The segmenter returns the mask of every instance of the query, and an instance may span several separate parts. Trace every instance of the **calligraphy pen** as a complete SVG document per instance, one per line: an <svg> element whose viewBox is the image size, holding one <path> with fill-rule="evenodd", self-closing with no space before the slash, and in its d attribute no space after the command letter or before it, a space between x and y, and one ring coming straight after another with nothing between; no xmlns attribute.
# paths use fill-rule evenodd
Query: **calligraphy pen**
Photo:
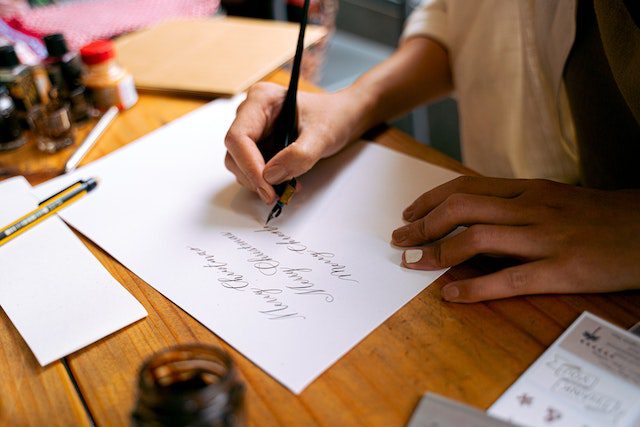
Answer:
<svg viewBox="0 0 640 427"><path fill-rule="evenodd" d="M279 152L295 141L298 137L297 126L297 94L301 63L304 47L304 38L307 21L310 0L305 0L303 10L295 55L289 85L281 111L274 123L272 133L261 141L259 147L266 163L270 160ZM297 182L295 177L288 181L274 186L278 199L275 205L269 214L266 223L279 216L282 212L284 206L287 205L295 192Z"/></svg>
<svg viewBox="0 0 640 427"><path fill-rule="evenodd" d="M95 144L100 137L113 121L119 113L119 110L117 106L112 106L105 112L90 132L82 143L69 159L65 165L63 173L68 173L76 169L79 163Z"/></svg>

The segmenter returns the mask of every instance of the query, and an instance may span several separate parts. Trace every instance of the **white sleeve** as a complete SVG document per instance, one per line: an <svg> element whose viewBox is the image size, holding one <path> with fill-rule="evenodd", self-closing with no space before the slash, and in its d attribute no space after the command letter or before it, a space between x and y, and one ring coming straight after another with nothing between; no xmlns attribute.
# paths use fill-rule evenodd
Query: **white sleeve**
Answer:
<svg viewBox="0 0 640 427"><path fill-rule="evenodd" d="M404 30L401 37L401 41L418 36L428 36L438 41L446 47L448 46L447 13L447 0L423 0L410 15L406 22Z"/></svg>

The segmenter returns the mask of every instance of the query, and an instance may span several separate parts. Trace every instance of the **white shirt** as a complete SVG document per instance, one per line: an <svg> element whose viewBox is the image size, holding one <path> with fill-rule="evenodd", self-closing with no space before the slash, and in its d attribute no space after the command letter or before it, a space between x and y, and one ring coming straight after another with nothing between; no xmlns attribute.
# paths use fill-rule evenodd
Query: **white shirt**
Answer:
<svg viewBox="0 0 640 427"><path fill-rule="evenodd" d="M546 178L574 184L578 179L577 159L573 126L562 79L563 68L575 37L576 0L425 0L408 19L402 39L418 36L428 36L443 44L448 50L459 111L462 155L466 164L480 173L491 176L529 178Z"/></svg>

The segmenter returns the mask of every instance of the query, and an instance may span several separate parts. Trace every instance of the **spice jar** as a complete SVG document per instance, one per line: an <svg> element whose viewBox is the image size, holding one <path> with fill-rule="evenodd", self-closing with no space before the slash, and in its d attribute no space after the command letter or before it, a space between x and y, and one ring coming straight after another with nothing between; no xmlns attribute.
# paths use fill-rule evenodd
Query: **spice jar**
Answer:
<svg viewBox="0 0 640 427"><path fill-rule="evenodd" d="M80 49L81 58L86 66L86 73L83 79L84 83L87 88L94 107L104 112L112 106L116 106L122 110L128 109L136 103L138 99L133 78L129 73L116 62L113 42L106 40L101 40L88 44Z"/></svg>
<svg viewBox="0 0 640 427"><path fill-rule="evenodd" d="M228 354L216 347L193 344L173 347L156 354L144 363L139 373L139 394L137 404L132 414L133 424L137 426L165 426L218 427L245 426L244 407L244 387L238 379L232 360Z"/></svg>

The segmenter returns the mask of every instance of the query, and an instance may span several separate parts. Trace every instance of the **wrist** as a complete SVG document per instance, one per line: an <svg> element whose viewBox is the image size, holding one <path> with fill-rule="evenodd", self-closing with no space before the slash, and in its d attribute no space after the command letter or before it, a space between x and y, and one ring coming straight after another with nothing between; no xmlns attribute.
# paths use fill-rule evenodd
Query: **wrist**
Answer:
<svg viewBox="0 0 640 427"><path fill-rule="evenodd" d="M378 101L375 91L356 82L352 85L335 94L343 99L346 106L344 113L347 118L349 133L349 141L355 140L368 130L379 123L378 115L376 113Z"/></svg>

